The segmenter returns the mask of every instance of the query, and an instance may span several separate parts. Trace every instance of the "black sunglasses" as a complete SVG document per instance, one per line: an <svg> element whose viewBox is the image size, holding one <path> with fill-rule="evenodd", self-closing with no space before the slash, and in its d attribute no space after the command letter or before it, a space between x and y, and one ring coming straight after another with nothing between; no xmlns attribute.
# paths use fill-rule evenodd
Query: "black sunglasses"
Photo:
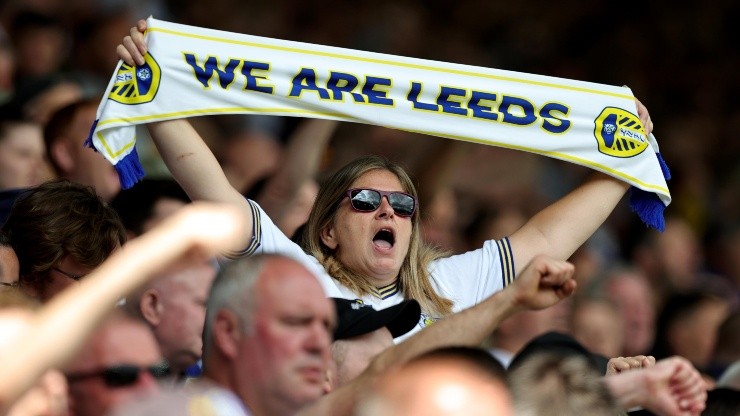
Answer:
<svg viewBox="0 0 740 416"><path fill-rule="evenodd" d="M352 208L361 212L371 212L377 210L380 206L382 202L382 198L386 197L395 214L404 217L409 217L413 215L416 209L416 199L408 193L383 191L369 188L354 188L348 190L345 195L349 197Z"/></svg>
<svg viewBox="0 0 740 416"><path fill-rule="evenodd" d="M70 383L96 377L102 377L105 384L109 387L123 387L132 385L137 382L142 371L148 371L153 377L157 379L165 377L170 374L169 366L165 363L161 363L146 367L141 367L134 365L124 364L108 367L98 370L66 374L67 381Z"/></svg>

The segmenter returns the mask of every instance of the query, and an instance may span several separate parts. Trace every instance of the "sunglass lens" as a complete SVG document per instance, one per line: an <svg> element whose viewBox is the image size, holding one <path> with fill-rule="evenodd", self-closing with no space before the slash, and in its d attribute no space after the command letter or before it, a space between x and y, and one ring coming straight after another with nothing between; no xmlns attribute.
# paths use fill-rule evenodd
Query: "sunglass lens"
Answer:
<svg viewBox="0 0 740 416"><path fill-rule="evenodd" d="M138 379L140 370L138 367L129 365L120 365L122 366L110 367L104 371L103 376L106 384L111 387L118 387L127 386L135 383Z"/></svg>
<svg viewBox="0 0 740 416"><path fill-rule="evenodd" d="M168 365L166 362L158 364L149 367L149 371L155 379L156 378L162 378L167 376L170 375L170 370Z"/></svg>
<svg viewBox="0 0 740 416"><path fill-rule="evenodd" d="M379 193L373 190L366 190L357 190L352 192L351 203L355 210L362 211L372 211L376 210L379 206L381 197Z"/></svg>
<svg viewBox="0 0 740 416"><path fill-rule="evenodd" d="M406 216L410 216L413 214L415 207L415 203L414 199L410 196L405 194L399 193L392 193L389 197L389 201L392 208L393 208L397 215Z"/></svg>

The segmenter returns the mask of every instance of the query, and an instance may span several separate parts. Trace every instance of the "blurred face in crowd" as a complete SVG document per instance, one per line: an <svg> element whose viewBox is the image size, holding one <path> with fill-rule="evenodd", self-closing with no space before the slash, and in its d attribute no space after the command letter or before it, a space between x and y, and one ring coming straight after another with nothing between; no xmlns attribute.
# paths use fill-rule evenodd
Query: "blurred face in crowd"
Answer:
<svg viewBox="0 0 740 416"><path fill-rule="evenodd" d="M670 345L672 352L687 359L699 368L705 368L709 363L716 344L717 330L729 313L729 305L724 299L710 298L700 303L692 312L683 318L672 323L667 330L666 336Z"/></svg>
<svg viewBox="0 0 740 416"><path fill-rule="evenodd" d="M149 329L142 323L129 318L121 318L107 323L90 339L89 343L70 365L65 372L69 382L71 413L77 416L97 416L106 414L120 404L132 401L138 397L156 392L158 388L154 376L145 369L161 362L161 356L154 337ZM129 365L139 369L136 376L112 379L103 375L102 371L123 365Z"/></svg>
<svg viewBox="0 0 740 416"><path fill-rule="evenodd" d="M118 176L112 165L99 153L83 145L89 133L96 116L97 108L91 104L78 110L63 138L55 142L50 150L64 177L84 185L92 186L100 197L106 201L110 201L120 190L120 184Z"/></svg>
<svg viewBox="0 0 740 416"><path fill-rule="evenodd" d="M81 279L88 274L94 269L81 264L68 255L63 258L59 263L46 272L47 278L42 280L41 284L35 287L31 288L35 293L31 293L34 297L38 297L41 301L45 302L69 287L78 284Z"/></svg>
<svg viewBox="0 0 740 416"><path fill-rule="evenodd" d="M209 263L205 263L172 273L155 284L153 291L148 291L144 294L143 302L154 301L157 309L156 323L153 327L155 335L162 351L163 356L167 359L174 372L180 372L201 358L203 345L202 338L206 309L206 303L210 287L216 275L215 267ZM157 296L156 301L150 296Z"/></svg>
<svg viewBox="0 0 740 416"><path fill-rule="evenodd" d="M44 143L40 126L30 123L13 123L7 127L4 135L0 139L0 190L32 187L41 183L45 178L46 167Z"/></svg>
<svg viewBox="0 0 740 416"><path fill-rule="evenodd" d="M322 231L322 240L326 246L336 251L336 257L348 268L371 279L371 283L376 286L392 283L396 278L409 251L412 229L412 217L401 217L395 213L387 198L383 196L381 206L373 212L360 212L353 209L348 198L344 197L339 206L333 225ZM369 188L385 191L406 192L397 177L389 171L377 169L367 172L354 181L349 188Z"/></svg>
<svg viewBox="0 0 740 416"><path fill-rule="evenodd" d="M623 349L623 337L622 318L618 310L609 303L603 301L589 300L581 303L577 303L572 312L571 325L571 332L576 340L590 351L611 358L620 356Z"/></svg>
<svg viewBox="0 0 740 416"><path fill-rule="evenodd" d="M623 356L635 356L648 353L653 344L655 333L655 312L651 295L652 291L648 283L639 275L624 274L614 277L608 286L608 297L617 304L622 315L624 330L624 347Z"/></svg>

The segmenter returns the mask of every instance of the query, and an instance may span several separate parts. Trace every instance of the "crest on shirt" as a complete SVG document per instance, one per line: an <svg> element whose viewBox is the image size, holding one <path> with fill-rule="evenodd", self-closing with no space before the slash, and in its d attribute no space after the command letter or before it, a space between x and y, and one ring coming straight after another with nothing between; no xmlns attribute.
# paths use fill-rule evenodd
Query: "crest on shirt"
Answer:
<svg viewBox="0 0 740 416"><path fill-rule="evenodd" d="M440 318L432 317L424 313L421 313L420 320L419 324L421 328L424 328L433 324L440 320Z"/></svg>
<svg viewBox="0 0 740 416"><path fill-rule="evenodd" d="M158 90L160 82L161 74L160 67L151 55L148 53L144 56L145 62L142 66L131 66L123 62L116 74L115 81L109 95L111 100L124 104L130 105L146 103L153 100Z"/></svg>
<svg viewBox="0 0 740 416"><path fill-rule="evenodd" d="M606 155L623 158L633 157L644 151L648 147L648 142L643 124L636 115L620 108L606 107L595 120L595 128L594 132L598 145L598 150Z"/></svg>

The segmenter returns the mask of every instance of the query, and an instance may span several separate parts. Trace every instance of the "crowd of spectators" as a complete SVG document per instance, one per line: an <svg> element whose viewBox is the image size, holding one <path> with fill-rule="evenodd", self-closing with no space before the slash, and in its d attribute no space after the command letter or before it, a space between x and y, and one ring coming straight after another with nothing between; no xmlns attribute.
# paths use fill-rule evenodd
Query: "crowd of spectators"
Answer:
<svg viewBox="0 0 740 416"><path fill-rule="evenodd" d="M136 143L148 178L130 190L121 191L112 165L82 144L117 61L116 47L138 19L149 16L180 23L277 38L618 85L628 85L649 109L656 135L673 177L669 185L674 202L667 208L665 233L647 229L622 201L593 236L570 257L579 290L571 297L542 310L533 307L495 323L495 330L478 340L505 368L534 339L554 331L568 336L591 353L606 357L655 357L626 367L656 367L652 374L698 370L714 398L735 392L729 368L740 359L740 146L733 136L740 126L740 107L734 97L740 92L740 36L735 24L740 5L726 0L710 7L698 4L682 7L666 2L635 3L613 2L459 2L396 0L345 2L331 0L315 3L284 0L250 4L234 1L7 0L0 7L0 224L12 217L0 235L0 294L18 289L11 275L50 274L58 284L39 286L37 276L25 282L25 292L45 303L81 279L129 241L150 231L190 201L172 178L152 140ZM454 255L482 246L483 241L508 237L535 214L587 180L589 170L537 155L369 126L265 116L207 116L190 120L218 161L234 190L258 202L284 234L298 238L320 184L350 161L368 154L380 155L402 166L419 185L422 238ZM149 328L160 355L137 353L141 367L155 376L157 359L164 358L179 378L201 374L200 351L212 341L212 365L204 377L235 392L240 400L264 412L240 391L252 392L238 373L227 336L261 347L220 326L208 328L207 290L219 266L205 255L198 261L151 271L151 281L123 293L127 311L140 326L117 314L97 328L81 350L45 369L43 391L59 394L53 368L85 376L69 384L68 407L78 414L95 414L101 407L86 402L87 378L97 344L131 342L110 329L128 326L128 332ZM400 374L380 371L413 358L401 349L370 365L371 379L388 380L357 414L386 414L420 411L403 395L394 397L391 385L450 370L440 363L474 360L472 351L449 351L413 359ZM507 381L486 371L459 375L479 387L484 383L505 407L521 412L517 389L534 384L525 371L584 374L577 362L549 362L546 357L521 371L525 376ZM659 413L667 408L643 401L619 402L623 381L592 392L606 413L630 403ZM362 378L327 402L342 408L359 400L349 392L370 385ZM55 258L33 258L47 240L59 246ZM40 306L15 299L8 301L14 309L37 311ZM11 215L12 202L30 187L38 191L22 199ZM207 384L197 394L222 394ZM200 339L205 319L206 332L224 337ZM70 214L53 217L67 203ZM317 340L316 355L328 354ZM268 371L252 362L250 372ZM261 261L250 266L260 276Z"/></svg>

